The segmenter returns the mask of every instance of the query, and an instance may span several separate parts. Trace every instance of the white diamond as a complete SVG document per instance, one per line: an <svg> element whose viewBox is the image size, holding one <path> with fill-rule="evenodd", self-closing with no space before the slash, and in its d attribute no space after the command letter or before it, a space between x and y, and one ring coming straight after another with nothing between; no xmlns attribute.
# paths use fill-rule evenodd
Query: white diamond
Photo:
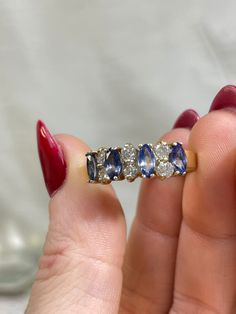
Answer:
<svg viewBox="0 0 236 314"><path fill-rule="evenodd" d="M154 146L154 150L157 158L160 160L167 160L169 159L169 155L171 151L171 147L167 144L163 143L159 143Z"/></svg>
<svg viewBox="0 0 236 314"><path fill-rule="evenodd" d="M157 174L161 177L163 177L167 178L173 175L174 171L174 166L169 162L161 162L157 165L156 170Z"/></svg>
<svg viewBox="0 0 236 314"><path fill-rule="evenodd" d="M108 182L109 180L109 178L106 173L104 168L100 168L102 169L99 169L98 178L99 182Z"/></svg>
<svg viewBox="0 0 236 314"><path fill-rule="evenodd" d="M98 164L102 164L103 165L105 160L106 150L105 148L101 148L97 153L97 162Z"/></svg>
<svg viewBox="0 0 236 314"><path fill-rule="evenodd" d="M121 151L121 154L122 158L124 161L135 160L137 156L137 151L135 147L131 144L125 144Z"/></svg>
<svg viewBox="0 0 236 314"><path fill-rule="evenodd" d="M132 165L128 165L123 169L123 173L126 179L131 180L132 180L137 176L138 170L136 166L131 164Z"/></svg>

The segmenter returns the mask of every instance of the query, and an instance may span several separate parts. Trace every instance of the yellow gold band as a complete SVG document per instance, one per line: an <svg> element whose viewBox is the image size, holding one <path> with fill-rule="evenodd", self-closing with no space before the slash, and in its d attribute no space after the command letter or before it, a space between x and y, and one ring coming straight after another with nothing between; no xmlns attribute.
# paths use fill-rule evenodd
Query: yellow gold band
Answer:
<svg viewBox="0 0 236 314"><path fill-rule="evenodd" d="M197 166L197 158L196 153L193 153L195 152L189 150L185 150L185 152L187 159L187 165L186 172L189 173L187 172L192 172L196 170Z"/></svg>

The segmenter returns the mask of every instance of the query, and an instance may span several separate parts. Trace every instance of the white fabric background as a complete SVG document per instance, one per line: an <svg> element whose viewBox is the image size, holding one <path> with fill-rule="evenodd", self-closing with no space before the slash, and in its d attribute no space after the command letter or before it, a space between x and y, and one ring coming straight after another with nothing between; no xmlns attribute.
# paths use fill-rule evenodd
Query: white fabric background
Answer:
<svg viewBox="0 0 236 314"><path fill-rule="evenodd" d="M1 219L0 242L4 242L5 227L10 224L22 246L32 245L39 249L47 227L47 205L48 197L44 188L36 151L35 134L35 123L38 118L42 118L53 132L64 132L73 134L85 140L91 147L96 148L102 145L118 145L129 141L135 144L156 141L162 133L170 128L178 114L188 107L192 107L202 114L206 113L213 97L220 87L226 84L236 82L236 21L235 17L236 1L204 0L181 0L177 1L143 0L40 0L0 0L0 161L1 179L0 202ZM134 213L139 182L129 185L122 182L115 185L124 207L129 225ZM27 297L0 297L0 314L23 313Z"/></svg>

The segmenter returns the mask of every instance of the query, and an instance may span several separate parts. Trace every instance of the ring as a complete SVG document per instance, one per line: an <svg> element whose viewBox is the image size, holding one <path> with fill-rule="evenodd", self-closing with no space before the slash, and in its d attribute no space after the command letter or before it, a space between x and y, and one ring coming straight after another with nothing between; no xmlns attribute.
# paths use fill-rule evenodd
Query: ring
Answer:
<svg viewBox="0 0 236 314"><path fill-rule="evenodd" d="M87 170L89 181L89 183L95 183L108 184L114 181L120 181L126 179L130 182L134 181L137 177L146 178L158 177L158 178L163 179L175 176L183 176L187 173L195 170L197 166L197 162L196 153L184 149L181 142L167 143L162 141L154 145L152 144L139 144L137 148L129 143L126 144L122 147L102 147L97 150L86 153L87 163Z"/></svg>

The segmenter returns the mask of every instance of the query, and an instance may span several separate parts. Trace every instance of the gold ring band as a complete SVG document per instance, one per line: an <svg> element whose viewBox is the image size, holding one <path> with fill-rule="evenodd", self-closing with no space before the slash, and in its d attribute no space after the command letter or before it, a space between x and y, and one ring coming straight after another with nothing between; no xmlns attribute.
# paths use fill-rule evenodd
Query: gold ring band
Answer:
<svg viewBox="0 0 236 314"><path fill-rule="evenodd" d="M196 170L197 166L197 158L196 153L193 152L189 150L185 150L185 152L187 160L187 167L186 172L189 173L187 172L192 172Z"/></svg>

